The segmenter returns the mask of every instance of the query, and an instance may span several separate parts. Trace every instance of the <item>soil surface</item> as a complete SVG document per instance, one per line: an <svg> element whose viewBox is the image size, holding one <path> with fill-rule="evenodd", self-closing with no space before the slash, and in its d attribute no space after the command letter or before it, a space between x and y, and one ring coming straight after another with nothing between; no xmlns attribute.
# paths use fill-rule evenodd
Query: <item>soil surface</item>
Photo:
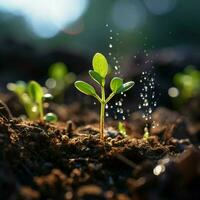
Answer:
<svg viewBox="0 0 200 200"><path fill-rule="evenodd" d="M135 51L131 57L125 58L122 64L123 68L121 73L126 80L134 80L136 84L133 91L127 95L127 100L124 105L131 113L125 124L128 137L124 138L117 131L117 122L107 118L105 130L105 141L100 141L98 123L99 119L97 106L93 105L94 101L80 94L72 87L66 93L66 99L63 105L52 102L45 104L45 112L53 112L58 115L59 122L54 124L37 121L22 120L18 118L26 113L14 94L6 93L5 85L10 81L22 80L27 81L31 79L37 80L43 84L48 77L47 73L49 66L53 63L59 61L66 63L70 71L75 72L81 80L89 81L87 71L90 65L89 61L80 55L62 50L56 50L46 54L38 53L35 48L9 40L1 43L0 54L1 62L0 73L1 87L0 100L0 200L170 200L199 200L200 176L200 96L194 97L177 112L169 109L176 109L168 95L167 90L171 87L174 74L183 70L189 63L200 69L199 49L177 48L168 48L152 51L147 58L153 62L147 62L145 54L138 55L135 59ZM142 88L137 84L141 78L141 72L151 69L156 75L156 79L160 86L155 89L157 93L163 93L159 97L159 105L166 107L158 107L152 114L152 119L149 123L151 137L143 139L144 128L146 123L142 117L142 112L135 112L140 101L139 94ZM154 128L150 127L153 121L160 125Z"/></svg>
<svg viewBox="0 0 200 200"><path fill-rule="evenodd" d="M184 121L181 121L180 117L172 112L161 109L154 113L154 117L160 116L160 129L155 130L148 139L142 139L140 131L142 125L141 121L133 115L131 122L127 123L127 129L131 133L128 137L124 138L113 128L114 126L107 127L105 131L106 134L104 142L99 139L99 135L98 124L93 123L92 125L82 126L77 122L69 121L66 123L61 123L51 124L39 121L31 121L14 118L2 107L4 115L0 117L0 199L26 199L30 200L49 199L67 200L74 199L96 199L119 200L162 199L199 199L200 152L198 145L198 141L191 137L184 127ZM175 116L169 121L170 116ZM165 116L162 122L163 112ZM178 131L182 133L177 135ZM109 122L110 125L114 123Z"/></svg>

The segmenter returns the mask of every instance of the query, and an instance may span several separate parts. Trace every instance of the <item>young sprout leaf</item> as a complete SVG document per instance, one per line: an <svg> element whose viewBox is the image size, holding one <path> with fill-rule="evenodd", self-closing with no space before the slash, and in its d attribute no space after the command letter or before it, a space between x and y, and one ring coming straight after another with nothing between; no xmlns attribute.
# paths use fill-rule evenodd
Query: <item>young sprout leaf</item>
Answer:
<svg viewBox="0 0 200 200"><path fill-rule="evenodd" d="M28 92L28 93L33 101L34 101L38 103L40 103L43 97L43 92L42 88L39 83L38 83L35 81L30 81L28 84L27 88Z"/></svg>
<svg viewBox="0 0 200 200"><path fill-rule="evenodd" d="M57 116L53 113L48 113L44 116L44 120L48 122L57 122L58 120Z"/></svg>
<svg viewBox="0 0 200 200"><path fill-rule="evenodd" d="M118 77L114 77L111 81L110 83L110 87L112 91L112 92L117 93L118 90L121 86L122 88L123 82L123 80L122 79Z"/></svg>
<svg viewBox="0 0 200 200"><path fill-rule="evenodd" d="M102 85L103 81L103 78L98 74L100 73L95 72L97 71L89 70L89 73L90 77L100 85Z"/></svg>
<svg viewBox="0 0 200 200"><path fill-rule="evenodd" d="M132 81L125 83L118 89L116 93L119 94L119 93L123 93L127 91L133 87L134 86L134 82Z"/></svg>
<svg viewBox="0 0 200 200"><path fill-rule="evenodd" d="M49 69L49 76L54 79L57 80L63 80L66 75L68 71L67 72L67 68L65 64L61 62L56 62L58 63L55 63L52 65L51 66Z"/></svg>
<svg viewBox="0 0 200 200"><path fill-rule="evenodd" d="M88 95L96 96L96 92L94 88L94 87L87 83L83 81L76 81L75 83L75 87L80 91L85 94Z"/></svg>
<svg viewBox="0 0 200 200"><path fill-rule="evenodd" d="M127 134L125 124L121 122L119 122L118 125L118 130L119 132L123 137L127 137Z"/></svg>
<svg viewBox="0 0 200 200"><path fill-rule="evenodd" d="M146 126L144 129L144 133L143 137L144 139L148 139L150 134L148 128Z"/></svg>
<svg viewBox="0 0 200 200"><path fill-rule="evenodd" d="M102 78L105 78L108 72L108 64L106 59L105 56L100 53L96 53L93 58L92 63L94 71L98 73Z"/></svg>

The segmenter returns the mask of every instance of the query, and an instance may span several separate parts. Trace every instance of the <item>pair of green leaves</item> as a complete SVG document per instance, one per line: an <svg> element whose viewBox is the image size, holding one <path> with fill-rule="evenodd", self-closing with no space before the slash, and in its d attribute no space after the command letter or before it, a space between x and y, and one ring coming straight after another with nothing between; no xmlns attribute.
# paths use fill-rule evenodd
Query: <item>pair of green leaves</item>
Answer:
<svg viewBox="0 0 200 200"><path fill-rule="evenodd" d="M40 115L43 119L43 100L52 100L53 96L50 94L44 94L43 90L40 84L35 81L30 81L27 88L28 93L31 98L33 102L37 103L40 114ZM57 116L53 113L48 113L44 116L44 120L50 122L56 122L58 120Z"/></svg>
<svg viewBox="0 0 200 200"><path fill-rule="evenodd" d="M123 83L123 79L122 79L118 77L114 77L111 81L110 83L110 87L113 93L117 94L126 92L127 91L133 87L134 83L133 81L127 82L128 83Z"/></svg>
<svg viewBox="0 0 200 200"><path fill-rule="evenodd" d="M89 73L90 77L95 81L101 86L103 87L105 84L105 79L108 72L108 64L106 59L105 56L99 53L96 53L93 58L92 62L93 68L93 70L90 70ZM97 96L96 92L94 88L94 87L87 83L83 81L76 81L75 84L75 86L78 90L87 95L96 96Z"/></svg>
<svg viewBox="0 0 200 200"><path fill-rule="evenodd" d="M108 73L108 63L105 57L105 56L100 53L96 53L93 58L92 64L93 66L93 70L90 70L89 73L90 77L101 86L104 87L105 85L105 79ZM112 91L112 93L117 94L125 92L131 88L134 84L134 82L132 81L125 83L123 83L123 79L122 79L118 77L114 77L111 81L110 83L110 87ZM83 81L76 81L75 84L75 86L78 90L87 95L96 96L97 96L96 92L93 86Z"/></svg>
<svg viewBox="0 0 200 200"><path fill-rule="evenodd" d="M19 100L24 107L25 110L27 115L28 115L29 119L33 120L38 119L38 115L43 121L43 101L50 100L52 100L53 96L50 94L44 94L43 90L40 84L35 81L30 81L28 84L22 81L18 81L15 83L9 83L7 86L8 89L13 92L18 96ZM53 113L47 113L44 117L45 121L52 122L58 121L57 120L57 116Z"/></svg>
<svg viewBox="0 0 200 200"><path fill-rule="evenodd" d="M13 92L18 96L20 102L24 107L25 111L29 118L33 120L37 118L39 114L39 110L37 104L42 101L43 92L41 87L38 83L34 81L30 81L28 84L23 81L18 81L15 83L9 83L7 86L8 89Z"/></svg>

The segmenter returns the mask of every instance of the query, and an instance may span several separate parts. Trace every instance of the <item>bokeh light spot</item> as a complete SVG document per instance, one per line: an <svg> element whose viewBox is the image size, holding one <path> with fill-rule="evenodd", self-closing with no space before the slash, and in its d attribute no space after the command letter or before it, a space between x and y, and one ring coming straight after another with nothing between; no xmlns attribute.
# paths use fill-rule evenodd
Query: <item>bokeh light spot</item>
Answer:
<svg viewBox="0 0 200 200"><path fill-rule="evenodd" d="M58 0L60 1L54 0L33 0L35 1L29 0L0 0L0 10L5 11L11 13L15 15L23 16L28 24L30 25L34 33L39 36L44 38L48 38L53 37L63 29L67 26L71 25L74 22L78 20L85 11L88 6L89 0Z"/></svg>

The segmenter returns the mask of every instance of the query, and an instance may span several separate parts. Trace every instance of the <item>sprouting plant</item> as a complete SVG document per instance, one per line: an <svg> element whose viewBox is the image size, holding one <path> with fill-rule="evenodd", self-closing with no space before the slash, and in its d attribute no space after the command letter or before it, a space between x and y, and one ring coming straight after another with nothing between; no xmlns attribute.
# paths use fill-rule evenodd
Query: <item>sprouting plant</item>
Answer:
<svg viewBox="0 0 200 200"><path fill-rule="evenodd" d="M183 72L178 72L180 73L175 74L173 81L175 86L177 89L177 95L174 96L174 100L176 101L177 106L179 106L185 103L191 98L200 93L200 71L196 69L195 68L195 67L190 65L185 68Z"/></svg>
<svg viewBox="0 0 200 200"><path fill-rule="evenodd" d="M20 102L23 106L29 118L29 119L33 120L37 119L49 121L53 121L52 122L57 120L57 116L56 115L52 113L47 113L44 117L43 102L45 101L53 98L54 97L50 94L44 94L43 90L40 84L35 81L30 81L28 84L22 81L19 81L15 83L9 83L7 86L8 89L13 92L17 95Z"/></svg>
<svg viewBox="0 0 200 200"><path fill-rule="evenodd" d="M87 95L93 96L95 98L99 101L101 105L100 114L100 137L103 141L104 137L104 132L105 112L105 107L108 102L117 94L123 93L127 91L133 87L134 83L133 81L127 82L128 83L123 83L123 79L116 77L113 78L110 83L111 93L107 98L105 94L105 89L106 77L108 73L108 64L106 58L100 53L96 53L93 58L92 62L93 68L93 70L90 70L89 73L90 77L100 86L101 90L101 97L98 95L94 87L87 83L83 81L77 81L75 82L75 86L78 90Z"/></svg>
<svg viewBox="0 0 200 200"><path fill-rule="evenodd" d="M8 83L7 87L8 89L16 94L18 98L20 103L22 104L29 119L33 120L37 118L38 114L37 110L34 105L30 97L27 92L27 83L26 83L23 81L18 81L15 83Z"/></svg>
<svg viewBox="0 0 200 200"><path fill-rule="evenodd" d="M27 86L27 91L30 98L35 107L35 108L38 112L39 114L39 118L42 119L43 119L44 115L43 106L43 96L44 94L42 88L39 83L38 83L34 81L30 81Z"/></svg>
<svg viewBox="0 0 200 200"><path fill-rule="evenodd" d="M49 77L46 82L46 85L49 91L54 97L57 101L63 102L64 98L64 93L68 86L69 87L75 81L76 77L76 76L74 73L68 72L67 66L63 63L62 62L58 62L53 64L52 64L49 69L48 72Z"/></svg>
<svg viewBox="0 0 200 200"><path fill-rule="evenodd" d="M120 134L124 137L127 137L127 134L125 124L123 122L119 122L118 125L118 130Z"/></svg>
<svg viewBox="0 0 200 200"><path fill-rule="evenodd" d="M148 139L150 134L148 128L149 127L145 127L144 129L144 133L143 137L144 139Z"/></svg>

